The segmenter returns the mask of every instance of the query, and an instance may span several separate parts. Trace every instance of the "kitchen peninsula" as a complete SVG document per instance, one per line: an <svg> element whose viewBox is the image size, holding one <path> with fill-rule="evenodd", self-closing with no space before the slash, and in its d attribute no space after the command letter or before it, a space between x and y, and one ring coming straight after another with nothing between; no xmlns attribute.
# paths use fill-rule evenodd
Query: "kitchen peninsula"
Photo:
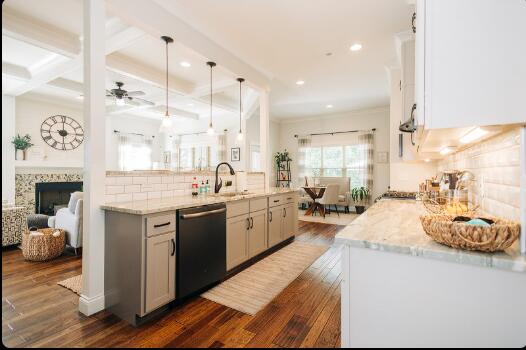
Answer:
<svg viewBox="0 0 526 350"><path fill-rule="evenodd" d="M138 324L167 309L172 302L179 302L190 296L196 295L248 266L268 253L279 249L292 241L297 232L297 191L289 188L274 188L267 191L241 192L228 192L195 196L187 195L168 198L104 204L102 207L106 212L105 291L107 308L115 314L133 324Z"/></svg>
<svg viewBox="0 0 526 350"><path fill-rule="evenodd" d="M426 235L420 223L419 216L427 211L421 202L413 200L381 200L336 236L336 241L344 245L342 295L342 346L361 347L408 347L431 346L435 347L464 346L524 346L526 342L526 333L516 331L526 329L524 314L526 307L526 299L516 297L526 295L526 257L519 254L518 242L504 252L492 254L459 250L438 244Z"/></svg>

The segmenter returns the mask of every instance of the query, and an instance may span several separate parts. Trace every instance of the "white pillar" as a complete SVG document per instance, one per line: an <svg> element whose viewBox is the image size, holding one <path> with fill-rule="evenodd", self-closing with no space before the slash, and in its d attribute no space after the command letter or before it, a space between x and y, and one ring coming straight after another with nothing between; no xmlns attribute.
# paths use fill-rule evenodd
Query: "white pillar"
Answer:
<svg viewBox="0 0 526 350"><path fill-rule="evenodd" d="M269 139L270 117L270 111L269 90L265 89L261 89L259 95L260 109L260 143L261 169L266 173L265 180L265 189L269 191L270 185L272 157Z"/></svg>
<svg viewBox="0 0 526 350"><path fill-rule="evenodd" d="M105 237L104 214L99 206L104 202L105 180L105 68L105 0L84 0L84 125L85 139L84 148L84 193L83 224L83 254L82 258L83 282L82 293L79 302L79 311L88 316L104 309L104 241Z"/></svg>
<svg viewBox="0 0 526 350"><path fill-rule="evenodd" d="M522 126L520 133L521 135L520 140L521 144L520 157L520 184L521 201L520 205L521 211L521 230L520 247L522 255L526 255L526 126Z"/></svg>
<svg viewBox="0 0 526 350"><path fill-rule="evenodd" d="M15 150L11 142L15 135L15 119L16 121L15 97L13 96L2 95L2 200L7 200L8 203L15 203Z"/></svg>

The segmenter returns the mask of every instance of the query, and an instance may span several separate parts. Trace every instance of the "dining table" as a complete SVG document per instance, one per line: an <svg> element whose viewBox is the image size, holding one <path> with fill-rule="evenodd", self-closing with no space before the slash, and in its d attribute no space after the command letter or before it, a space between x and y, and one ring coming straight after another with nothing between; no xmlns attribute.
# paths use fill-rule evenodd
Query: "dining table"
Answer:
<svg viewBox="0 0 526 350"><path fill-rule="evenodd" d="M325 206L317 202L318 199L322 198L324 194L327 187L325 186L302 186L303 190L312 198L312 202L309 207L305 213L305 215L312 215L317 209L324 218L325 215Z"/></svg>

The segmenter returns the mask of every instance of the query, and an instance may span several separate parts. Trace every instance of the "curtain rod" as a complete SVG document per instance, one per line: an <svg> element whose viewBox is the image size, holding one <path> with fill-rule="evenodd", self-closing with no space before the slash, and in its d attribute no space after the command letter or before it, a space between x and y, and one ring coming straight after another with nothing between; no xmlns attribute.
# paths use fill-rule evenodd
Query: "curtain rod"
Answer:
<svg viewBox="0 0 526 350"><path fill-rule="evenodd" d="M307 136L313 136L330 135L341 134L350 133L365 132L370 131L375 132L376 130L376 128L372 128L374 129L366 130L359 130L341 131L333 132L319 133L315 133L304 135ZM294 135L295 138L297 138L301 135L295 134L297 135Z"/></svg>
<svg viewBox="0 0 526 350"><path fill-rule="evenodd" d="M122 132L118 130L114 130L114 133L117 134L117 133L121 134L130 135L141 136L146 137L146 135L138 133L130 133ZM154 138L156 137L153 135L149 137Z"/></svg>
<svg viewBox="0 0 526 350"><path fill-rule="evenodd" d="M195 135L195 136L204 134L208 134L207 130L202 132L196 132L180 134L172 135L168 136L171 138L174 136L179 136L177 137L186 136L190 136ZM224 133L227 133L228 131L228 129L224 129Z"/></svg>

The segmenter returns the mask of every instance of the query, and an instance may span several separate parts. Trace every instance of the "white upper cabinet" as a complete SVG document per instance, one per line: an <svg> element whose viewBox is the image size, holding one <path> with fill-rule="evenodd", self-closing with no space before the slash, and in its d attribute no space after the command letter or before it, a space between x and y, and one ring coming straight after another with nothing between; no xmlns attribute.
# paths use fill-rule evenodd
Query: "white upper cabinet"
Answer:
<svg viewBox="0 0 526 350"><path fill-rule="evenodd" d="M522 123L526 121L526 0L418 0L416 22L416 81L417 121L427 129Z"/></svg>

